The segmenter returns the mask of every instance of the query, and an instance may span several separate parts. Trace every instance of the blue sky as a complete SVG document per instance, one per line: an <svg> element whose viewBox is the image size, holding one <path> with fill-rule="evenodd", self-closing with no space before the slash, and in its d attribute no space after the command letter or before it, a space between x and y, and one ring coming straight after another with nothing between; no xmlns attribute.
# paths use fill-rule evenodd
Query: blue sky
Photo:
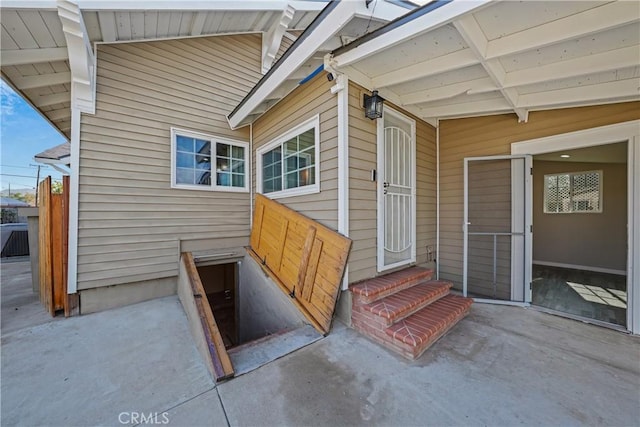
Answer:
<svg viewBox="0 0 640 427"><path fill-rule="evenodd" d="M33 159L34 155L65 141L64 137L59 133L3 81L0 81L1 108L0 115L1 128L0 139L0 189L4 190L11 186L12 190L18 188L35 188L37 168L29 165L36 165ZM51 174L53 179L60 179L61 174L51 167L42 166L41 173L41 178Z"/></svg>

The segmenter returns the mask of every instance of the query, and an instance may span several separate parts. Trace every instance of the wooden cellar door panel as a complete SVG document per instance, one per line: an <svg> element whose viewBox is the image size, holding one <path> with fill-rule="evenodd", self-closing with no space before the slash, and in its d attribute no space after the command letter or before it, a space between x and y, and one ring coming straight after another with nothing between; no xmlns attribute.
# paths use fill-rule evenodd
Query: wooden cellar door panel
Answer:
<svg viewBox="0 0 640 427"><path fill-rule="evenodd" d="M332 230L284 206L261 195L256 195L254 219L250 242L252 254L269 274L293 300L300 310L321 333L326 334L329 330L351 244L351 240Z"/></svg>

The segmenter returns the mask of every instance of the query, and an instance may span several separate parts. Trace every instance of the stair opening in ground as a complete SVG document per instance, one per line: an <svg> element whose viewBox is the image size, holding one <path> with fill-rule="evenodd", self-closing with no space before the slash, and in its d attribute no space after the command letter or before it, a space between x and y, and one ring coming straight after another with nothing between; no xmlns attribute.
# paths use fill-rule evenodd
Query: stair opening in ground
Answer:
<svg viewBox="0 0 640 427"><path fill-rule="evenodd" d="M351 244L349 239L321 224L261 195L257 195L249 248L224 254L208 252L194 255L190 252L182 252L178 282L178 294L188 316L192 334L207 366L216 380L225 379L253 369L318 339L329 332Z"/></svg>
<svg viewBox="0 0 640 427"><path fill-rule="evenodd" d="M191 263L193 275L190 286L186 287L189 281L181 277L179 293L191 324L196 342L216 381L243 374L316 341L322 337L290 301L290 297L281 291L256 262L245 251L244 256L228 260L207 261L207 257L202 257L202 261L188 253L183 254L183 263L187 266ZM185 268L184 274L188 275L189 268Z"/></svg>
<svg viewBox="0 0 640 427"><path fill-rule="evenodd" d="M208 303L215 317L216 322L224 343L225 348L231 348L238 345L237 314L236 311L236 298L238 282L238 262L210 265L200 265L196 262L197 271L205 291Z"/></svg>

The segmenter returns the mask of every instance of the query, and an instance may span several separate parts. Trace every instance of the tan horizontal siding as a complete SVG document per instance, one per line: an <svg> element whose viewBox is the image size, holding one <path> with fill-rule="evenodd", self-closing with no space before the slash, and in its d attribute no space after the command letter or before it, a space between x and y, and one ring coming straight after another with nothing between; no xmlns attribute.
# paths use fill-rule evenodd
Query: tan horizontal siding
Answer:
<svg viewBox="0 0 640 427"><path fill-rule="evenodd" d="M253 158L255 163L257 149L284 134L303 122L319 114L320 128L320 193L282 198L277 199L277 201L333 229L337 229L337 217L338 193L337 170L338 166L337 153L337 97L330 92L331 85L322 72L320 75L303 85L299 87L268 111L253 124ZM253 180L255 185L256 176L254 169Z"/></svg>
<svg viewBox="0 0 640 427"><path fill-rule="evenodd" d="M350 166L349 170L350 204L350 236L353 241L349 262L349 282L354 282L377 276L377 200L376 183L371 181L371 170L377 169L377 152L376 121L365 118L362 106L363 88L351 82L349 89L349 146ZM435 129L423 121L405 112L410 117L416 120L416 172L416 252L418 265L427 262L427 246L431 245L435 249L436 219L436 168ZM395 109L402 112L400 108Z"/></svg>
<svg viewBox="0 0 640 427"><path fill-rule="evenodd" d="M274 63L284 54L293 43L293 41L286 37L283 37L279 48L278 51L275 56Z"/></svg>
<svg viewBox="0 0 640 427"><path fill-rule="evenodd" d="M247 141L249 137L248 129L230 131L226 117L260 78L261 40L260 35L239 35L127 44L99 45L98 50L96 115L82 115L81 131L78 254L78 288L83 289L177 276L180 241L198 240L197 246L213 250L227 248L231 241L235 248L249 242L249 193L238 193L171 189L171 151L170 128L174 127Z"/></svg>
<svg viewBox="0 0 640 427"><path fill-rule="evenodd" d="M350 157L349 180L350 215L349 234L353 241L349 261L349 281L353 282L376 276L377 256L377 196L376 183L371 181L371 170L377 169L377 156L376 121L365 118L362 106L362 88L350 82L349 91L349 153Z"/></svg>
<svg viewBox="0 0 640 427"><path fill-rule="evenodd" d="M440 204L441 208L440 251L439 257L441 278L452 280L460 288L462 280L462 255L463 237L462 230L463 208L463 161L465 157L499 155L511 154L511 143L608 125L633 120L640 119L640 103L633 102L598 106L535 112L530 113L528 123L518 123L516 115L501 115L465 119L447 120L440 121Z"/></svg>

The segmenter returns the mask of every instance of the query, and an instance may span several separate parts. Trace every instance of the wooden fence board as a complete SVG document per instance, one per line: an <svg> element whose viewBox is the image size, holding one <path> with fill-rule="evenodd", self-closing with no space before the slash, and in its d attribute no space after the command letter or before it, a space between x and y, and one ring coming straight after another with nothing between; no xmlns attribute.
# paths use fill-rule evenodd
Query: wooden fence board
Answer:
<svg viewBox="0 0 640 427"><path fill-rule="evenodd" d="M51 177L48 177L39 183L38 195L39 217L39 264L40 300L46 310L53 316L55 313L53 302L53 272L51 240Z"/></svg>
<svg viewBox="0 0 640 427"><path fill-rule="evenodd" d="M67 295L68 260L69 176L64 176L63 181L63 194L53 194L51 177L45 178L38 186L39 232L38 240L39 244L39 281L40 299L46 310L53 316L60 310L64 310L65 316L78 314L78 294Z"/></svg>

